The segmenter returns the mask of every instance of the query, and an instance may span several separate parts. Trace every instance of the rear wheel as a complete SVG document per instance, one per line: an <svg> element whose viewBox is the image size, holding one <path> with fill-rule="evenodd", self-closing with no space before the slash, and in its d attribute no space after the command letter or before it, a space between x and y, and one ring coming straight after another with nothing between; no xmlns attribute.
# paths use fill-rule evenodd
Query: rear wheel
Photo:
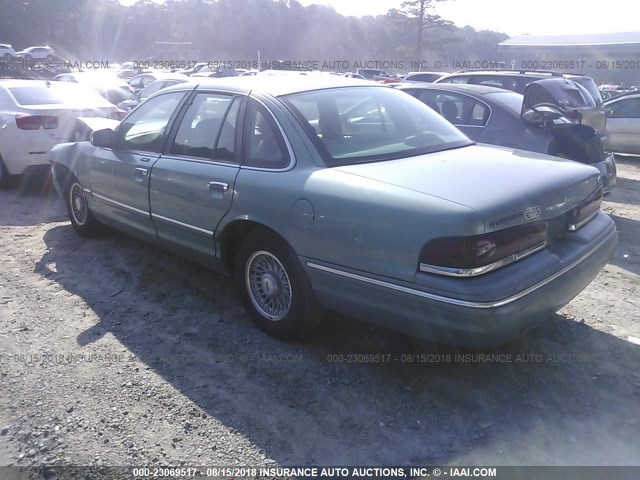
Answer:
<svg viewBox="0 0 640 480"><path fill-rule="evenodd" d="M97 235L101 230L101 224L95 218L88 205L83 187L73 178L66 192L66 201L68 213L72 224L75 230L81 235L89 237Z"/></svg>
<svg viewBox="0 0 640 480"><path fill-rule="evenodd" d="M14 185L15 181L15 177L12 177L9 173L5 165L1 156L0 157L0 188L8 188Z"/></svg>
<svg viewBox="0 0 640 480"><path fill-rule="evenodd" d="M235 278L245 309L255 324L269 335L286 340L292 339L307 332L317 325L322 314L322 309L316 300L307 277L295 254L287 244L275 234L265 229L258 229L251 232L243 241L237 253L235 263Z"/></svg>
<svg viewBox="0 0 640 480"><path fill-rule="evenodd" d="M33 58L31 55L25 55L25 58L24 56L25 61L30 62L34 59Z"/></svg>
<svg viewBox="0 0 640 480"><path fill-rule="evenodd" d="M11 54L7 53L3 57L6 62L9 62L12 58Z"/></svg>

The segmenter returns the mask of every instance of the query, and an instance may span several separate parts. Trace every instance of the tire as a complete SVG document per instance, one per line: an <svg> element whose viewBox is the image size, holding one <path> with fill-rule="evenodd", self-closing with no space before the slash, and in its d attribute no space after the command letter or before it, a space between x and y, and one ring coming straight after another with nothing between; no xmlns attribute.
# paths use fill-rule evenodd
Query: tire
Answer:
<svg viewBox="0 0 640 480"><path fill-rule="evenodd" d="M236 255L234 267L235 280L245 309L252 320L260 329L271 336L284 340L291 340L308 332L318 324L323 312L314 295L309 281L294 252L280 237L267 229L257 229L250 232L242 242Z"/></svg>
<svg viewBox="0 0 640 480"><path fill-rule="evenodd" d="M15 177L10 175L3 161L2 156L0 156L0 188L5 189L9 188L15 185Z"/></svg>
<svg viewBox="0 0 640 480"><path fill-rule="evenodd" d="M13 56L12 58L11 54L7 53L3 55L5 56L3 57L4 61L8 62L12 60Z"/></svg>
<svg viewBox="0 0 640 480"><path fill-rule="evenodd" d="M47 62L52 62L54 58L52 55L48 55L46 58Z"/></svg>
<svg viewBox="0 0 640 480"><path fill-rule="evenodd" d="M24 59L25 59L26 62L31 62L33 59L34 58L30 55L25 55Z"/></svg>
<svg viewBox="0 0 640 480"><path fill-rule="evenodd" d="M98 235L102 230L102 226L94 216L90 210L87 203L83 187L78 183L77 179L72 178L68 186L65 191L65 201L69 217L72 225L79 234L86 237L93 237Z"/></svg>

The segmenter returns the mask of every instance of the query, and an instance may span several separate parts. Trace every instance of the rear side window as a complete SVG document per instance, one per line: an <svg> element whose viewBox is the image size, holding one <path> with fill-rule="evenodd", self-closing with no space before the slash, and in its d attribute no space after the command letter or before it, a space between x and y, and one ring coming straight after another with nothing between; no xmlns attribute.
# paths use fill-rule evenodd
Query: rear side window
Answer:
<svg viewBox="0 0 640 480"><path fill-rule="evenodd" d="M245 152L245 156L243 164L247 166L271 169L277 169L286 168L290 163L290 159L284 139L281 134L276 123L266 108L254 100L251 100L249 106L246 118L245 143L244 148Z"/></svg>
<svg viewBox="0 0 640 480"><path fill-rule="evenodd" d="M487 105L472 98L466 95L459 94L434 90L422 90L419 94L419 99L456 126L485 126L488 121L490 114L490 110Z"/></svg>

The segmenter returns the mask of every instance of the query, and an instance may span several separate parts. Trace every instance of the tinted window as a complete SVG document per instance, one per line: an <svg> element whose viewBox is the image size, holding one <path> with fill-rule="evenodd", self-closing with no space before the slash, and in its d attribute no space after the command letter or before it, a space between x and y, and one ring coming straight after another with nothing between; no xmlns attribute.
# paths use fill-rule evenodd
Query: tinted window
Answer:
<svg viewBox="0 0 640 480"><path fill-rule="evenodd" d="M450 83L465 84L469 83L470 77L468 76L460 75L462 76L458 76L446 77L444 78L439 80L439 82L446 83Z"/></svg>
<svg viewBox="0 0 640 480"><path fill-rule="evenodd" d="M466 95L459 94L434 90L422 90L419 95L418 98L435 111L440 114L450 122L456 125L469 126L485 126L488 120L490 113L488 106Z"/></svg>
<svg viewBox="0 0 640 480"><path fill-rule="evenodd" d="M593 98L597 106L598 105L602 104L603 100L601 95L593 79L589 77L583 76L569 76L567 77L579 84L586 89Z"/></svg>
<svg viewBox="0 0 640 480"><path fill-rule="evenodd" d="M640 118L640 98L630 98L628 99L622 100L615 102L611 104L607 107L607 116L610 118Z"/></svg>
<svg viewBox="0 0 640 480"><path fill-rule="evenodd" d="M163 141L169 121L183 96L184 92L176 92L171 94L160 95L143 104L125 119L118 129L119 144L120 148L161 153Z"/></svg>
<svg viewBox="0 0 640 480"><path fill-rule="evenodd" d="M245 141L245 157L244 164L248 166L267 168L284 168L289 165L290 160L285 143L274 120L266 109L266 108L254 101L251 101L247 114Z"/></svg>
<svg viewBox="0 0 640 480"><path fill-rule="evenodd" d="M424 74L418 74L409 76L404 80L409 81L431 82L432 82L437 79L442 75L434 74L430 74L426 73Z"/></svg>
<svg viewBox="0 0 640 480"><path fill-rule="evenodd" d="M182 120L170 152L174 154L210 159L214 159L214 151L226 117L231 108L234 96L209 93L203 93L196 95ZM227 142L226 146L229 151L224 154L230 160L233 156L233 141L230 146ZM231 135L235 138L235 128L232 133L226 132L224 141L228 142L227 136ZM235 126L235 120L230 118L233 124Z"/></svg>
<svg viewBox="0 0 640 480"><path fill-rule="evenodd" d="M163 81L158 80L151 83L140 92L140 97L141 99L145 99L149 97L153 94L165 87L165 82Z"/></svg>
<svg viewBox="0 0 640 480"><path fill-rule="evenodd" d="M339 165L401 158L471 144L466 136L417 99L400 91L383 87L358 87L320 90L289 95L283 99L302 121L330 165Z"/></svg>
<svg viewBox="0 0 640 480"><path fill-rule="evenodd" d="M492 86L494 87L501 88L513 91L517 91L518 87L518 77L505 76L493 75L478 75L472 77L469 82L470 83L478 85Z"/></svg>
<svg viewBox="0 0 640 480"><path fill-rule="evenodd" d="M510 110L520 116L522 109L523 99L523 95L515 92L497 92L493 93L489 93L484 96L498 102Z"/></svg>

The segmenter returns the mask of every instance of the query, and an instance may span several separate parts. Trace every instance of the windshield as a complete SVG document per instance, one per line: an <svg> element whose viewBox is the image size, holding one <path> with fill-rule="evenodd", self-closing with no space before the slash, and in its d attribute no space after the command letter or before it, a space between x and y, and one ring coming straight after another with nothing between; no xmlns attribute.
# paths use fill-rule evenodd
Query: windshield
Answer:
<svg viewBox="0 0 640 480"><path fill-rule="evenodd" d="M396 159L468 145L472 143L466 136L426 105L403 92L384 87L355 87L330 89L294 94L282 98L302 122L330 166Z"/></svg>

